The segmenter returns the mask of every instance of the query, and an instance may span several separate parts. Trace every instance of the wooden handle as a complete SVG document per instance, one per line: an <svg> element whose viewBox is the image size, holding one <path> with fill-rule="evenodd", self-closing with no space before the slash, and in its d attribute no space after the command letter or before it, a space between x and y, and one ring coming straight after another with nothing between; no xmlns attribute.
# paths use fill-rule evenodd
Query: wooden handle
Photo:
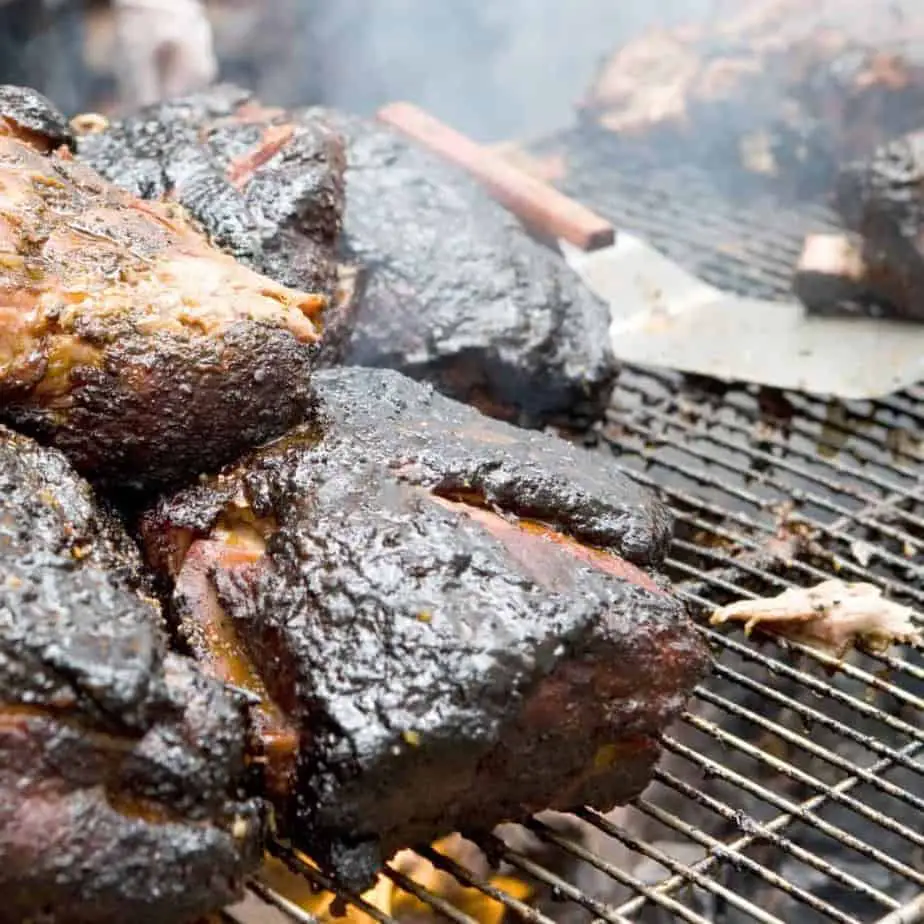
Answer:
<svg viewBox="0 0 924 924"><path fill-rule="evenodd" d="M591 251L612 245L615 239L614 228L609 222L550 186L505 161L502 157L442 123L415 105L397 101L384 107L378 111L378 119L473 175L497 200L527 224L540 231L566 240L582 250Z"/></svg>

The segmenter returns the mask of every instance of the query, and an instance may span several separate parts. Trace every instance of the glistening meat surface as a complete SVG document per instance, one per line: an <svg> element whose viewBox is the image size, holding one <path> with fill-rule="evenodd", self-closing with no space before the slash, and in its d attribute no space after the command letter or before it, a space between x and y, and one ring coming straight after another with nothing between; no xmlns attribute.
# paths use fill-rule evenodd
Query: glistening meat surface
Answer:
<svg viewBox="0 0 924 924"><path fill-rule="evenodd" d="M87 484L74 473L62 455L0 427L0 896L0 923L39 921L53 924L93 924L186 922L237 899L245 877L259 862L263 828L261 803L241 797L247 725L240 702L187 660L167 654L159 608L146 594L136 550L114 522L98 507Z"/></svg>
<svg viewBox="0 0 924 924"><path fill-rule="evenodd" d="M173 616L203 665L262 696L259 718L268 786L284 833L349 884L362 888L391 851L460 829L482 831L550 806L567 811L586 803L604 807L632 798L647 784L661 733L707 668L709 658L697 632L656 574L670 536L671 517L658 502L609 463L548 435L515 430L393 372L342 368L317 374L318 420L270 444L213 479L160 501L143 518L148 559L174 582Z"/></svg>
<svg viewBox="0 0 924 924"><path fill-rule="evenodd" d="M460 169L448 164L383 125L326 110L314 110L308 117L331 121L347 140L347 197L342 251L358 273L352 304L348 304L331 352L346 363L395 369L419 380L430 381L443 393L479 407L485 413L531 425L576 414L598 415L609 399L616 368L609 341L610 308L586 289L561 256L533 240L513 217Z"/></svg>
<svg viewBox="0 0 924 924"><path fill-rule="evenodd" d="M308 378L318 332L315 324L326 298L289 289L251 271L211 246L176 205L144 202L111 185L63 148L47 153L58 137L36 131L36 113L45 111L47 124L65 124L49 103L30 91L11 92L0 92L0 414L8 422L64 450L80 470L108 484L140 488L176 481L228 462L245 449L280 434L303 418L309 395Z"/></svg>
<svg viewBox="0 0 924 924"><path fill-rule="evenodd" d="M178 201L204 227L213 242L249 267L285 285L332 294L336 285L336 248L341 228L344 196L344 154L342 138L322 121L306 121L280 110L261 107L247 91L231 86L220 86L198 94L150 106L110 126L106 131L79 139L79 157L112 182L144 199Z"/></svg>
<svg viewBox="0 0 924 924"><path fill-rule="evenodd" d="M262 108L243 91L221 86L206 93L154 107L115 124L106 132L80 139L80 156L111 180L146 198L176 197L203 224L215 242L281 283L305 287L320 279L335 289L332 258L338 240L343 199L342 147L335 150L331 138L345 139L346 203L338 256L342 264L339 306L328 325L325 361L396 369L497 416L533 423L578 412L597 413L607 403L616 370L608 339L609 308L587 291L559 255L531 239L517 221L464 173L377 123L322 109L285 111Z"/></svg>

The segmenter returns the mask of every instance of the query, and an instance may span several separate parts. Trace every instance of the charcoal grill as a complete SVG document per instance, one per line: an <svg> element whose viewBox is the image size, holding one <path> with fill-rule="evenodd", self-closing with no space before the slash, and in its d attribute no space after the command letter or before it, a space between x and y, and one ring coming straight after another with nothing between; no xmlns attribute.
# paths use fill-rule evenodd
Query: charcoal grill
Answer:
<svg viewBox="0 0 924 924"><path fill-rule="evenodd" d="M848 405L803 396L687 379L669 373L625 368L606 421L585 438L600 451L612 451L640 481L659 489L677 513L678 527L667 569L716 653L715 673L697 691L689 710L665 741L665 755L649 790L616 818L587 809L579 815L592 846L537 818L527 825L530 841L504 833L481 845L488 855L534 886L537 902L523 902L448 856L426 846L419 854L460 882L504 904L510 919L545 924L562 921L649 922L822 922L902 924L924 921L924 662L919 651L899 648L884 656L856 656L843 664L810 649L708 628L706 617L715 606L737 599L776 594L789 587L810 585L834 576L879 585L889 597L924 612L924 385L880 401ZM785 293L804 233L837 225L820 203L787 204L765 189L743 204L696 175L675 171L660 177L611 154L577 165L563 186L617 224L644 236L711 283L748 295L771 298ZM431 908L433 919L472 924L473 918L392 866L384 876ZM257 881L253 892L292 921L315 920ZM280 843L276 855L321 890L334 885ZM338 890L339 899L384 924L394 920L356 895Z"/></svg>

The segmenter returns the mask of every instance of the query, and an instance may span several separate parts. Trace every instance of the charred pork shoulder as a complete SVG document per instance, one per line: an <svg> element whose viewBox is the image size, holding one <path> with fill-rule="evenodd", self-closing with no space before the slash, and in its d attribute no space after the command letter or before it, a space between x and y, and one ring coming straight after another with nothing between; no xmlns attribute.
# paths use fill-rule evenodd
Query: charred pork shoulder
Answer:
<svg viewBox="0 0 924 924"><path fill-rule="evenodd" d="M907 2L904 13L885 15L883 6L863 0L823 0L809 5L798 0L740 0L721 15L711 15L669 29L654 26L621 46L602 64L583 101L584 147L594 140L594 129L622 141L622 149L609 153L628 165L634 153L644 164L686 170L693 164L743 194L765 186L798 199L828 197L842 163L870 155L879 143L916 127L924 101L924 57L909 36L921 27L919 9Z"/></svg>
<svg viewBox="0 0 924 924"><path fill-rule="evenodd" d="M342 138L322 121L300 119L283 111L259 106L247 92L231 86L220 86L206 92L144 108L137 114L115 123L106 131L85 135L79 139L79 157L111 181L141 198L177 201L200 222L215 243L249 267L287 286L333 294L337 279L336 245L341 231L344 190L344 154Z"/></svg>
<svg viewBox="0 0 924 924"><path fill-rule="evenodd" d="M96 506L88 485L75 474L62 455L0 427L0 871L0 923L17 924L27 921L67 924L186 922L237 899L245 876L259 862L262 827L260 804L240 797L247 727L240 703L215 680L202 675L191 661L166 653L158 606L145 594L137 552L117 526Z"/></svg>
<svg viewBox="0 0 924 924"><path fill-rule="evenodd" d="M48 102L31 91L7 88L0 91L0 414L8 423L64 450L81 471L107 483L139 488L175 481L230 461L242 451L279 434L303 419L309 396L308 376L318 334L315 321L325 305L324 297L294 291L257 274L212 247L175 204L144 202L113 186L57 145L67 138L67 124Z"/></svg>
<svg viewBox="0 0 924 924"><path fill-rule="evenodd" d="M842 172L837 186L836 205L847 227L858 234L861 240L859 252L862 263L862 281L868 295L886 307L884 313L909 320L924 321L924 131L905 136L879 148L871 158L846 166ZM882 313L870 299L868 313Z"/></svg>
<svg viewBox="0 0 924 924"><path fill-rule="evenodd" d="M322 109L290 112L262 109L242 92L223 86L207 93L150 108L80 142L80 156L111 180L148 199L173 195L195 215L216 241L252 267L284 284L311 287L322 255L330 253L339 231L337 204L342 193L330 138L346 138L346 208L340 252L339 310L330 320L325 352L327 361L396 369L497 416L535 422L580 410L596 413L608 398L615 371L608 338L609 308L586 290L559 256L530 238L512 217L463 172L410 144L385 126Z"/></svg>
<svg viewBox="0 0 924 924"><path fill-rule="evenodd" d="M842 168L836 188L835 204L850 234L811 235L806 239L794 279L794 290L812 314L833 316L846 315L882 316L924 322L924 132L914 132L880 147L871 158L854 162Z"/></svg>
<svg viewBox="0 0 924 924"><path fill-rule="evenodd" d="M268 791L283 833L348 884L362 889L391 851L457 830L482 831L545 808L606 807L632 798L647 785L662 733L708 666L708 654L683 609L656 575L672 530L669 512L610 463L546 434L516 430L394 372L345 368L317 373L318 422L293 431L221 474L158 502L144 517L142 530L149 561L173 583L173 617L190 646L213 673L261 696L260 723Z"/></svg>
<svg viewBox="0 0 924 924"><path fill-rule="evenodd" d="M607 403L615 374L615 361L609 347L610 308L586 289L560 256L532 239L512 216L460 169L445 163L382 124L318 109L310 117L331 120L346 139L348 155L344 255L356 274L354 295L333 350L346 363L399 370L491 415L533 424L578 412L594 415Z"/></svg>

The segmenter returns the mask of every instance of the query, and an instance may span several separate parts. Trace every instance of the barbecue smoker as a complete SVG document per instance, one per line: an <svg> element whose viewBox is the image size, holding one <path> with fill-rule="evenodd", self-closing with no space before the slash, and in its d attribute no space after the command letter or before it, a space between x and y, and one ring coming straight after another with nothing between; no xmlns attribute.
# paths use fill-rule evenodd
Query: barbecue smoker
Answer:
<svg viewBox="0 0 924 924"><path fill-rule="evenodd" d="M715 606L836 578L873 583L893 599L921 610L924 599L924 386L876 402L848 405L762 389L725 386L658 371L624 368L605 422L585 438L601 453L613 452L640 482L659 490L677 514L678 528L667 570L701 625L715 656L715 669L671 734L653 785L631 806L606 815L586 810L579 819L537 818L523 828L506 827L478 846L498 868L494 875L477 852L451 840L395 857L373 891L362 896L338 890L304 858L280 843L274 847L277 865L253 885L249 901L224 915L228 921L331 921L346 913L350 922L410 920L568 922L824 922L902 924L924 921L924 663L918 650L896 648L884 656L853 655L843 663L808 649L707 627ZM837 226L819 196L780 197L756 182L748 194L716 185L702 169L662 164L619 148L613 134L586 128L532 147L530 156L548 163L567 152L570 168L560 187L630 232L641 235L703 278L727 290L763 298L785 297L804 234ZM287 869L319 890L296 905L287 896Z"/></svg>

